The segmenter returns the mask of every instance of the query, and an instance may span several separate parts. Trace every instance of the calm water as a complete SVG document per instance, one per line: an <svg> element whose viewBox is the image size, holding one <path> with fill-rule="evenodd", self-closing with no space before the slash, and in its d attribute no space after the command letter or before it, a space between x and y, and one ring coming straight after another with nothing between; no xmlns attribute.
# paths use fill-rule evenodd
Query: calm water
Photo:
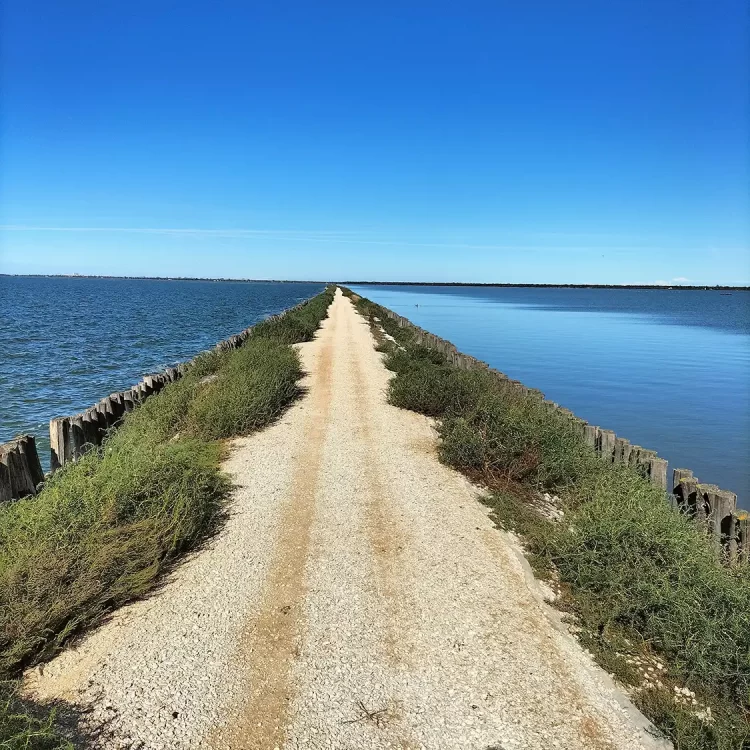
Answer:
<svg viewBox="0 0 750 750"><path fill-rule="evenodd" d="M133 386L142 376L190 358L198 352L260 320L321 291L323 285L306 283L165 281L112 279L0 277L0 443L26 431L36 436L45 469L49 461L48 421L53 417L78 413L108 394Z"/></svg>
<svg viewBox="0 0 750 750"><path fill-rule="evenodd" d="M575 412L578 416L659 453L671 467L691 468L700 479L738 493L741 506L750 508L750 292L733 292L730 297L711 291L484 288L358 286L353 288L359 293L394 310L424 328L453 342L459 349L484 361Z"/></svg>

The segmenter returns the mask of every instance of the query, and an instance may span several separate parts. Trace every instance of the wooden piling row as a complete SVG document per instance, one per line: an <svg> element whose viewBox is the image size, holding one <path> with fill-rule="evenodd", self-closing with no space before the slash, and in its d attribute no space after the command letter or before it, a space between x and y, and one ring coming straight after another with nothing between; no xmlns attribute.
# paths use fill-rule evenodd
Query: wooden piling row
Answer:
<svg viewBox="0 0 750 750"><path fill-rule="evenodd" d="M727 563L732 564L743 562L750 563L750 514L736 508L736 495L712 485L699 484L688 469L674 469L674 488L671 496L667 494L668 462L653 451L631 444L627 439L619 437L612 431L588 424L554 402L546 400L540 391L529 388L470 356L460 353L453 344L412 324L409 320L383 307L385 314L403 328L411 328L419 344L441 351L452 365L461 369L485 369L521 393L539 399L549 411L568 417L580 432L584 441L606 462L630 466L655 485L664 490L673 506L691 515L714 539L718 552Z"/></svg>
<svg viewBox="0 0 750 750"><path fill-rule="evenodd" d="M5 502L36 494L39 486L43 481L44 477L37 451L34 437L30 435L22 435L0 446L0 502Z"/></svg>
<svg viewBox="0 0 750 750"><path fill-rule="evenodd" d="M714 485L702 483L687 469L674 469L672 497L674 506L690 517L712 537L718 555L727 563L731 565L750 562L750 518L747 512L737 508L737 498L735 493L721 489Z"/></svg>
<svg viewBox="0 0 750 750"><path fill-rule="evenodd" d="M189 363L181 363L175 367L171 367L160 373L147 375L136 385L126 391L115 393L101 400L94 406L84 412L68 417L55 418L50 422L51 468L54 471L69 462L76 460L93 448L102 444L109 432L117 427L126 413L130 412L150 396L159 392L169 384L181 378L188 369ZM216 344L215 349L225 351L238 348L244 344L251 335L254 327L250 326L242 331ZM306 300L278 314L270 316L267 320L278 320L290 312L308 304Z"/></svg>
<svg viewBox="0 0 750 750"><path fill-rule="evenodd" d="M180 369L172 367L161 373L147 375L136 385L128 390L111 394L83 412L67 417L54 418L50 422L51 468L53 472L68 463L76 460L92 449L102 444L110 432L120 424L124 416L150 396L161 391L167 385L181 377Z"/></svg>

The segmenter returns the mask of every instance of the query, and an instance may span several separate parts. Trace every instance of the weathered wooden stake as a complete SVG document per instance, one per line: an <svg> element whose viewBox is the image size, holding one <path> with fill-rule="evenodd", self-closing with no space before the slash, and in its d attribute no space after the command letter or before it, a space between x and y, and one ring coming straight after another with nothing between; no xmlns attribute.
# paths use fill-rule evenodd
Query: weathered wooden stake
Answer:
<svg viewBox="0 0 750 750"><path fill-rule="evenodd" d="M610 463L614 461L614 451L616 436L613 431L601 429L599 432L599 452L604 460Z"/></svg>
<svg viewBox="0 0 750 750"><path fill-rule="evenodd" d="M37 451L34 437L30 435L23 435L0 446L0 503L36 494L38 486L43 482L44 478Z"/></svg>

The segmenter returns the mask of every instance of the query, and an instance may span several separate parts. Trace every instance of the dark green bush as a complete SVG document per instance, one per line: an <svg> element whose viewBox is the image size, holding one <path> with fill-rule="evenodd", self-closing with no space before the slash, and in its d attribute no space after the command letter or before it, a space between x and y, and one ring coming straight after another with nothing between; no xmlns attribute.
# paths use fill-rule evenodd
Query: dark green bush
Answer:
<svg viewBox="0 0 750 750"><path fill-rule="evenodd" d="M546 487L559 487L573 482L588 469L594 456L567 419L547 411L538 399L517 393L512 386L481 370L459 370L433 361L420 352L411 360L411 348L389 352L386 364L399 375L390 383L389 398L394 405L443 419L440 428L442 457L445 462L462 469L482 469L492 474L513 479L528 479ZM467 453L465 445L469 443L474 447Z"/></svg>
<svg viewBox="0 0 750 750"><path fill-rule="evenodd" d="M236 350L214 381L207 384L201 389L191 403L187 415L187 429L207 439L218 439L244 434L274 421L299 393L297 383L302 373L297 351L272 339L253 337L243 348Z"/></svg>
<svg viewBox="0 0 750 750"><path fill-rule="evenodd" d="M745 571L732 571L719 565L704 535L689 519L665 506L663 492L623 467L608 467L581 488L586 495L578 498L566 525L561 525L555 539L552 557L563 579L576 585L581 611L597 627L616 623L646 639L678 668L692 689L708 690L750 708L750 581Z"/></svg>
<svg viewBox="0 0 750 750"><path fill-rule="evenodd" d="M443 364L436 364L425 358L415 359L409 367L401 360L409 354L398 354L388 359L388 366L393 364L398 376L390 383L389 400L395 405L435 417L462 414L477 407L486 396L488 388L492 387L484 373L477 371L460 371Z"/></svg>
<svg viewBox="0 0 750 750"><path fill-rule="evenodd" d="M463 414L465 421L459 433L455 433L456 421L447 418L441 426L440 432L443 443L442 450L447 462L457 451L456 443L466 439L467 428L472 429L483 444L482 467L491 474L517 480L526 480L544 488L557 489L575 482L590 469L596 459L566 418L549 413L540 402L530 397L515 393L512 388L501 385L487 388L485 395L473 409L457 409L456 413Z"/></svg>
<svg viewBox="0 0 750 750"><path fill-rule="evenodd" d="M38 658L51 654L70 633L99 617L104 611L146 591L165 562L208 534L228 485L218 470L219 447L192 440L161 443L144 443L142 449L95 452L52 476L41 495L7 505L0 516L0 668L6 675L33 656Z"/></svg>
<svg viewBox="0 0 750 750"><path fill-rule="evenodd" d="M281 343L290 344L305 342L312 339L326 313L335 293L335 287L328 287L324 292L309 301L303 306L292 311L280 319L262 322L255 326L253 330L252 338L271 338Z"/></svg>

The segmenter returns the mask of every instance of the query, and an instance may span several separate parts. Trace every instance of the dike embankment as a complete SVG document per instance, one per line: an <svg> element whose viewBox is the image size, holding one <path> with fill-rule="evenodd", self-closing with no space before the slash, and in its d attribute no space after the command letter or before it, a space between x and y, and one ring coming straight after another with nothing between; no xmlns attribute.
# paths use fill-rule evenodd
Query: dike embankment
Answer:
<svg viewBox="0 0 750 750"><path fill-rule="evenodd" d="M667 500L666 467L655 454L621 445L604 431L581 423L563 410L373 303L339 292L321 296L291 315L256 327L242 347L201 356L183 374L125 416L100 450L90 449L50 476L39 496L5 504L0 532L15 539L12 556L0 559L0 598L9 615L0 624L5 667L46 662L26 671L20 705L32 700L25 740L31 738L40 706L58 706L59 732L86 747L261 749L314 747L587 750L676 747L694 750L740 750L746 741L750 602L744 565L720 565L714 538ZM65 649L72 625L87 635ZM547 584L533 579L524 552ZM196 552L175 565L169 562L189 548ZM575 621L564 623L552 600Z"/></svg>
<svg viewBox="0 0 750 750"><path fill-rule="evenodd" d="M597 750L666 747L649 724L553 616L509 536L497 532L478 496L482 493L459 473L440 463L433 420L387 402L393 375L385 366L366 318L339 292L314 339L296 346L305 374L302 396L268 428L231 441L223 468L234 486L222 532L175 570L157 595L120 609L106 623L41 669L27 673L24 693L38 701L55 701L82 716L81 727L98 747L253 749L296 748L473 748Z"/></svg>

